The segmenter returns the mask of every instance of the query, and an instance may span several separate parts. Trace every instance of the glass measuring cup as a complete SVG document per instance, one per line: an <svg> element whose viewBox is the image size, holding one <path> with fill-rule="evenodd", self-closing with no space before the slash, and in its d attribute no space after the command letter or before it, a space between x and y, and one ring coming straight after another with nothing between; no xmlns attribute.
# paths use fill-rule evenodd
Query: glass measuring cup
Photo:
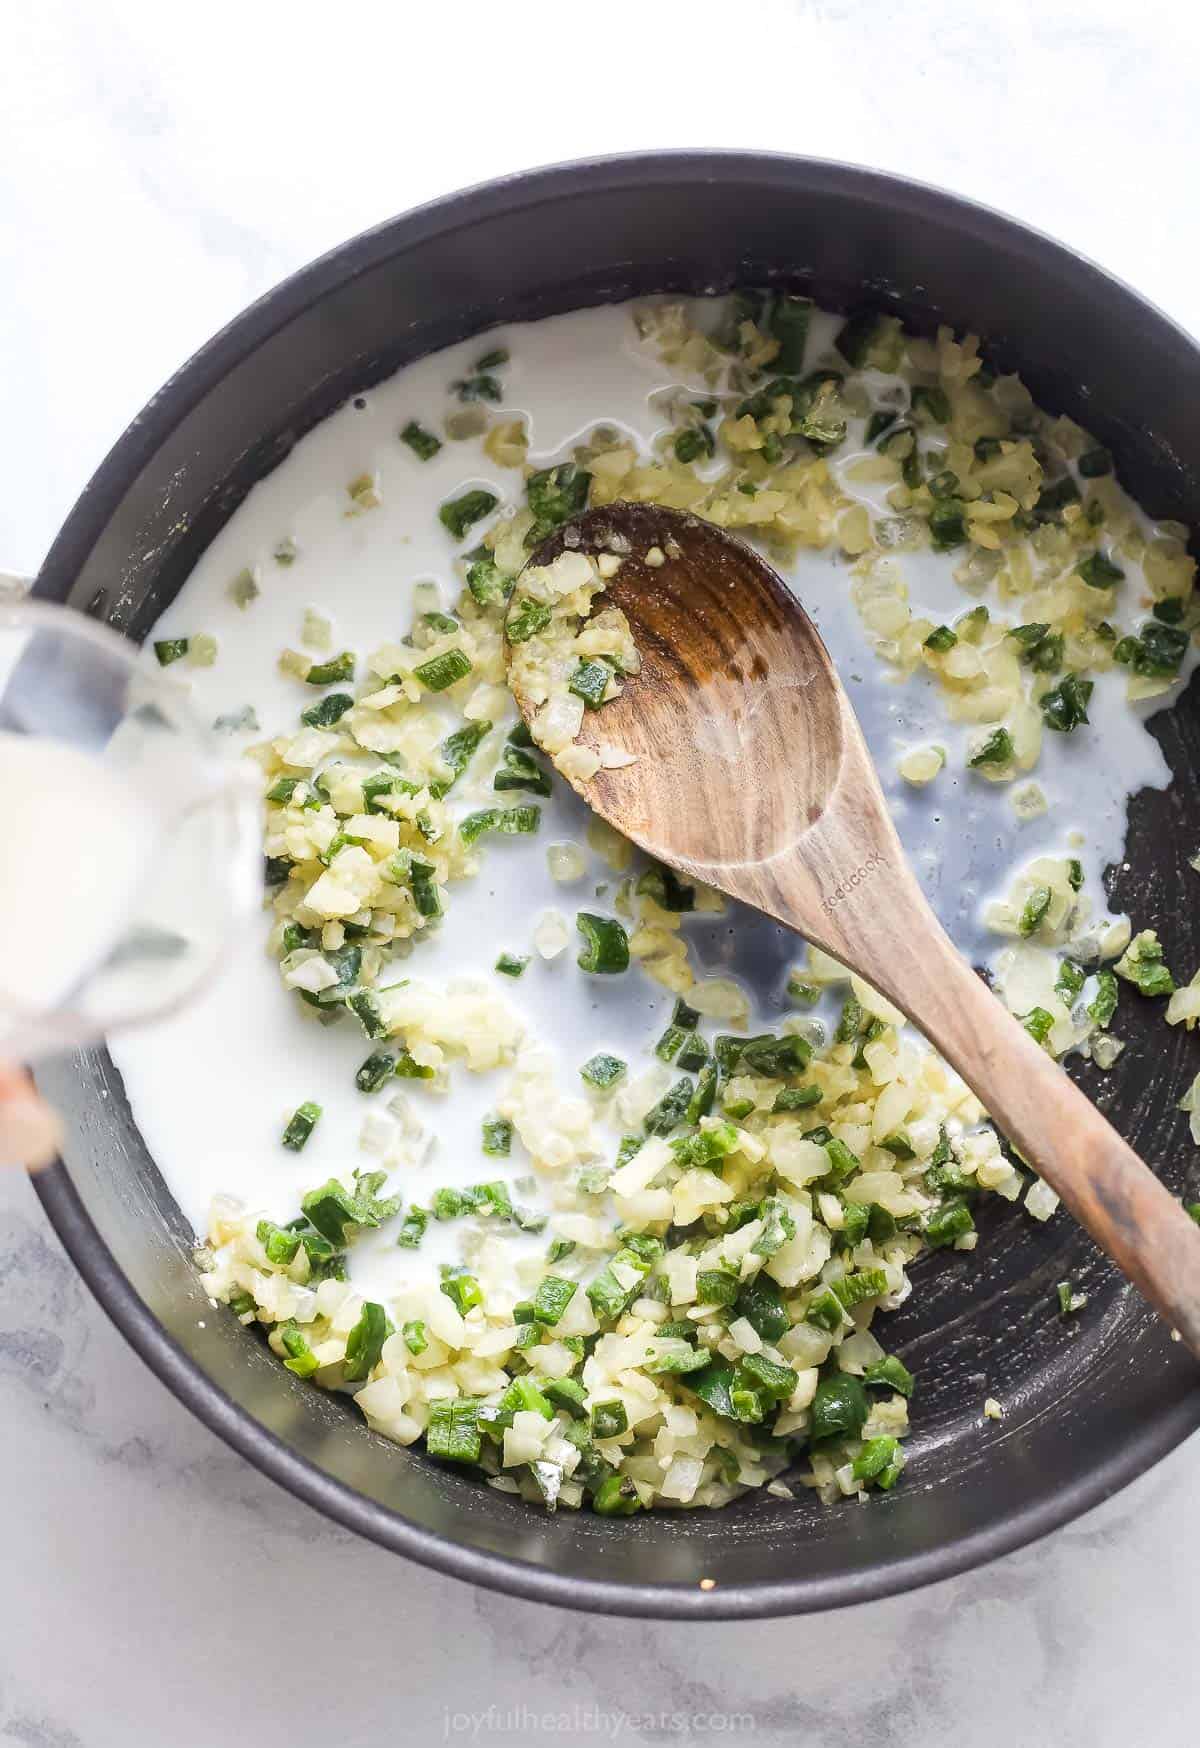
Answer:
<svg viewBox="0 0 1200 1748"><path fill-rule="evenodd" d="M137 646L73 610L27 600L0 599L0 1058L28 1060L174 1010L211 977L221 965L233 929L262 901L258 785L195 715L184 686L146 665Z"/></svg>

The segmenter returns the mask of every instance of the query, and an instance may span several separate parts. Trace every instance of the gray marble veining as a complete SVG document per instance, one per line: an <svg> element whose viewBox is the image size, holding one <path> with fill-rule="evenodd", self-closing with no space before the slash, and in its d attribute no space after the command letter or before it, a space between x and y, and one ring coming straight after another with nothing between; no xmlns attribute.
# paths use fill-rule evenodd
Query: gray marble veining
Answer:
<svg viewBox="0 0 1200 1748"><path fill-rule="evenodd" d="M609 0L602 28L545 0L529 0L504 23L480 0L434 9L211 0L201 14L140 0L44 0L6 13L0 100L0 359L5 389L0 566L33 569L78 490L124 422L191 349L275 280L343 237L398 209L502 170L592 152L704 142L847 156L950 185L1052 230L1128 278L1200 330L1193 205L1197 13L1162 0L1011 0L1003 9L946 0L927 18L895 0L694 0L686 10ZM471 1590L361 1543L280 1492L194 1422L130 1353L86 1294L20 1173L0 1173L0 1469L7 1509L0 1642L0 1740L32 1748L200 1748L241 1739L263 1748L574 1739L639 1743L718 1737L827 1748L1008 1748L1017 1743L1083 1748L1147 1741L1175 1748L1195 1741L1200 1679L1193 1638L1200 1601L1200 1520L1192 1507L1196 1440L1088 1518L993 1566L917 1594L822 1618L702 1628L586 1618ZM568 79L559 78L559 51L575 46Z"/></svg>

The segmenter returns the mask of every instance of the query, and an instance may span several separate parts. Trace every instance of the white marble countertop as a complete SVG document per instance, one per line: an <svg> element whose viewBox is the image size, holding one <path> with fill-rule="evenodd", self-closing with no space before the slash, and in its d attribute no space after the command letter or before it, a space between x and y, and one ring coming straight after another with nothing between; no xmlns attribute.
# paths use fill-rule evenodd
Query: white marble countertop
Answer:
<svg viewBox="0 0 1200 1748"><path fill-rule="evenodd" d="M452 9L213 0L201 11L138 0L46 0L6 12L0 72L0 352L5 390L0 567L33 570L83 482L131 414L190 351L276 279L357 230L422 199L508 169L602 151L699 143L805 151L872 163L967 192L1053 232L1128 278L1195 332L1200 330L1194 195L1198 13L1167 0L943 1L927 15L894 0L696 0L688 8L613 0L592 12L525 0L499 32L496 5L462 0ZM684 1735L670 1711L715 1715L689 1734L748 1734L762 1745L1103 1748L1130 1740L1174 1748L1194 1742L1199 1698L1200 1518L1192 1508L1196 1439L1105 1507L1021 1554L917 1594L814 1619L703 1628L611 1621L516 1602L437 1577L348 1536L268 1483L191 1418L125 1348L66 1261L22 1174L0 1174L0 1390L7 1582L0 1608L0 1739L36 1748L210 1747L242 1735L262 1747L541 1739L548 1734L643 1743ZM294 1656L319 1612L320 1681ZM521 1705L567 1715L553 1733L513 1715Z"/></svg>

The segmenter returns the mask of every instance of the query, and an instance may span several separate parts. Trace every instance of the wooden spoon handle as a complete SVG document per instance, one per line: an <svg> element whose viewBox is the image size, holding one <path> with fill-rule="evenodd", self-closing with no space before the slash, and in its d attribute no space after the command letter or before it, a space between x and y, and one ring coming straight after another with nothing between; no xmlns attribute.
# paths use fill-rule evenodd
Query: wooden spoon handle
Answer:
<svg viewBox="0 0 1200 1748"><path fill-rule="evenodd" d="M1200 1358L1200 1228L1056 1062L1031 1036L961 956L935 916L904 856L849 703L843 698L843 737L847 752L838 788L825 812L796 849L759 866L753 886L742 883L752 900L852 968L902 1010L979 1097L995 1124L1061 1198L1070 1211Z"/></svg>
<svg viewBox="0 0 1200 1748"><path fill-rule="evenodd" d="M999 1129L1060 1196L1065 1205L1200 1358L1200 1230L1177 1201L1052 1057L1032 1038L962 958L918 895L924 918L914 915L905 979L888 992L979 1097Z"/></svg>

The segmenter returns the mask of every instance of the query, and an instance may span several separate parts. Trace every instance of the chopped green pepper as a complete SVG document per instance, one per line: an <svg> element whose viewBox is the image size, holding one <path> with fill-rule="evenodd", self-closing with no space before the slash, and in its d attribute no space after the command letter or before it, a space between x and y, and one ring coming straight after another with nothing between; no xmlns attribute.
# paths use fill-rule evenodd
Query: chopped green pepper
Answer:
<svg viewBox="0 0 1200 1748"><path fill-rule="evenodd" d="M535 525L526 541L527 546L536 546L549 532L586 508L591 485L591 474L570 462L536 472L526 481L526 494L528 505L535 518Z"/></svg>
<svg viewBox="0 0 1200 1748"><path fill-rule="evenodd" d="M928 521L933 551L947 551L965 543L968 537L964 503L956 498L941 498L935 500L929 511Z"/></svg>
<svg viewBox="0 0 1200 1748"><path fill-rule="evenodd" d="M797 1386L798 1376L795 1369L771 1359L765 1353L752 1353L744 1356L738 1368L743 1378L751 1379L757 1390L775 1402L786 1400L792 1395Z"/></svg>
<svg viewBox="0 0 1200 1748"><path fill-rule="evenodd" d="M866 1441L859 1455L853 1461L852 1472L855 1479L864 1480L876 1479L894 1462L899 1447L897 1439L890 1435L881 1435Z"/></svg>
<svg viewBox="0 0 1200 1748"><path fill-rule="evenodd" d="M684 1041L675 1059L679 1068L690 1073L698 1072L707 1065L709 1057L708 1048L703 1038L696 1031L689 1031L681 1027L671 1029L684 1032Z"/></svg>
<svg viewBox="0 0 1200 1748"><path fill-rule="evenodd" d="M494 774L493 787L498 793L521 789L545 797L552 795L552 785L550 775L526 750L506 744L503 754L503 766Z"/></svg>
<svg viewBox="0 0 1200 1748"><path fill-rule="evenodd" d="M892 1389L907 1397L913 1393L915 1382L913 1375L897 1356L889 1355L867 1367L863 1375L863 1380L866 1385L882 1385Z"/></svg>
<svg viewBox="0 0 1200 1748"><path fill-rule="evenodd" d="M542 1385L543 1393L552 1406L561 1409L576 1420L587 1419L586 1394L585 1387L574 1378L549 1378Z"/></svg>
<svg viewBox="0 0 1200 1748"><path fill-rule="evenodd" d="M1032 888L1024 904L1019 921L1019 931L1022 936L1030 936L1036 932L1046 915L1052 900L1052 893L1050 887L1043 885Z"/></svg>
<svg viewBox="0 0 1200 1748"><path fill-rule="evenodd" d="M1058 685L1041 698L1040 705L1047 728L1059 732L1072 732L1077 726L1089 724L1087 706L1094 688L1093 682L1079 679L1074 673L1065 675Z"/></svg>
<svg viewBox="0 0 1200 1748"><path fill-rule="evenodd" d="M612 1474L603 1478L592 1497L592 1510L601 1515L631 1515L641 1509L641 1501L634 1483L629 1477Z"/></svg>
<svg viewBox="0 0 1200 1748"><path fill-rule="evenodd" d="M882 1139L879 1144L883 1149L891 1153L897 1160L905 1161L915 1158L915 1150L909 1137L904 1131L895 1131Z"/></svg>
<svg viewBox="0 0 1200 1748"><path fill-rule="evenodd" d="M840 1138L832 1137L826 1132L825 1138L819 1142L825 1149L830 1161L831 1171L830 1175L835 1183L842 1181L859 1168L861 1162L853 1152Z"/></svg>
<svg viewBox="0 0 1200 1748"><path fill-rule="evenodd" d="M346 1229L349 1225L375 1228L400 1210L401 1196L380 1198L377 1192L387 1177L385 1171L354 1173L355 1187L351 1191L334 1178L303 1196L301 1203L302 1212L313 1228L332 1244L340 1248L347 1244Z"/></svg>
<svg viewBox="0 0 1200 1748"><path fill-rule="evenodd" d="M371 1053L357 1071L355 1077L357 1089L365 1093L374 1093L393 1075L395 1066L395 1056L391 1051L382 1050Z"/></svg>
<svg viewBox="0 0 1200 1748"><path fill-rule="evenodd" d="M781 1291L770 1277L761 1272L740 1287L735 1306L736 1314L746 1319L764 1341L776 1343L790 1326L790 1317Z"/></svg>
<svg viewBox="0 0 1200 1748"><path fill-rule="evenodd" d="M671 868L655 863L638 878L636 889L639 896L649 896L662 909L676 913L691 912L695 903L695 888L680 881Z"/></svg>
<svg viewBox="0 0 1200 1748"><path fill-rule="evenodd" d="M513 644L527 641L547 627L552 619L552 612L549 606L530 597L520 600L505 622L505 635L508 641Z"/></svg>
<svg viewBox="0 0 1200 1748"><path fill-rule="evenodd" d="M432 919L441 915L443 909L441 896L436 877L437 871L435 866L414 855L409 857L406 870L396 862L392 864L395 874L406 874L415 907L422 916Z"/></svg>
<svg viewBox="0 0 1200 1748"><path fill-rule="evenodd" d="M1091 587L1099 589L1107 589L1124 579L1125 572L1098 549L1076 566L1076 574Z"/></svg>
<svg viewBox="0 0 1200 1748"><path fill-rule="evenodd" d="M535 1319L545 1325L557 1325L578 1288L576 1283L553 1275L546 1275L540 1282L533 1301Z"/></svg>
<svg viewBox="0 0 1200 1748"><path fill-rule="evenodd" d="M495 828L500 816L500 809L491 808L474 812L464 817L459 823L459 834L464 844L471 846L485 833Z"/></svg>
<svg viewBox="0 0 1200 1748"><path fill-rule="evenodd" d="M426 1434L426 1448L430 1456L457 1462L478 1462L482 1446L482 1434L478 1401L466 1396L450 1399L436 1399L430 1404L429 1419Z"/></svg>
<svg viewBox="0 0 1200 1748"><path fill-rule="evenodd" d="M840 1299L830 1288L823 1288L812 1297L805 1313L805 1320L828 1333L834 1333L840 1328L845 1320L846 1314Z"/></svg>
<svg viewBox="0 0 1200 1748"><path fill-rule="evenodd" d="M1020 645L1020 659L1023 664L1032 667L1035 672L1049 673L1056 672L1061 668L1064 659L1065 639L1061 633L1051 633L1048 623L1032 622L1014 628L1007 634Z"/></svg>
<svg viewBox="0 0 1200 1748"><path fill-rule="evenodd" d="M698 1123L700 1118L711 1113L715 1100L719 1076L715 1065L709 1062L699 1073L695 1089L688 1106L686 1116L688 1123Z"/></svg>
<svg viewBox="0 0 1200 1748"><path fill-rule="evenodd" d="M314 663L305 677L308 684L315 686L323 686L339 682L354 680L356 657L352 651L343 651L340 655L322 663Z"/></svg>
<svg viewBox="0 0 1200 1748"><path fill-rule="evenodd" d="M451 1300L461 1315L465 1316L471 1310L483 1304L482 1293L478 1280L466 1269L449 1271L440 1283L440 1291Z"/></svg>
<svg viewBox="0 0 1200 1748"><path fill-rule="evenodd" d="M1112 971L1105 969L1097 973L1097 991L1087 1008L1087 1013L1100 1028L1107 1029L1118 1006L1119 988L1116 977Z"/></svg>
<svg viewBox="0 0 1200 1748"><path fill-rule="evenodd" d="M784 294L778 297L772 306L768 322L769 333L778 343L778 351L773 361L773 367L786 374L802 370L813 303L807 297Z"/></svg>
<svg viewBox="0 0 1200 1748"><path fill-rule="evenodd" d="M450 649L413 669L416 678L431 691L438 692L445 690L467 676L472 670L472 662L461 649Z"/></svg>
<svg viewBox="0 0 1200 1748"><path fill-rule="evenodd" d="M768 1034L746 1040L739 1054L739 1069L767 1078L780 1078L803 1071L808 1065L812 1056L812 1045L797 1033L778 1038Z"/></svg>
<svg viewBox="0 0 1200 1748"><path fill-rule="evenodd" d="M741 1139L738 1130L730 1122L720 1122L672 1141L671 1146L678 1164L686 1166L712 1166L740 1147Z"/></svg>
<svg viewBox="0 0 1200 1748"><path fill-rule="evenodd" d="M427 1210L414 1204L409 1209L402 1223L397 1242L400 1247L412 1249L419 1248L428 1224L429 1214Z"/></svg>
<svg viewBox="0 0 1200 1748"><path fill-rule="evenodd" d="M1035 1006L1021 1020L1024 1028L1037 1043L1044 1044L1053 1028L1054 1016L1046 1009L1040 1006Z"/></svg>
<svg viewBox="0 0 1200 1748"><path fill-rule="evenodd" d="M739 1278L736 1273L726 1269L700 1270L697 1276L697 1291L698 1303L704 1305L733 1306L737 1300L740 1290Z"/></svg>
<svg viewBox="0 0 1200 1748"><path fill-rule="evenodd" d="M415 420L409 420L400 432L400 439L411 448L420 461L427 461L437 454L443 446L441 440Z"/></svg>
<svg viewBox="0 0 1200 1748"><path fill-rule="evenodd" d="M315 1102L307 1101L299 1106L288 1121L282 1136L282 1144L291 1151L300 1151L306 1145L321 1115L322 1107Z"/></svg>
<svg viewBox="0 0 1200 1748"><path fill-rule="evenodd" d="M675 1082L643 1118L643 1125L647 1135L666 1136L685 1119L693 1093L693 1082L686 1076Z"/></svg>
<svg viewBox="0 0 1200 1748"><path fill-rule="evenodd" d="M453 635L461 629L459 620L438 610L427 610L420 615L420 624L437 635Z"/></svg>
<svg viewBox="0 0 1200 1748"><path fill-rule="evenodd" d="M588 708L600 708L614 672L607 662L596 659L585 659L579 663L568 678L568 690L582 699Z"/></svg>
<svg viewBox="0 0 1200 1748"><path fill-rule="evenodd" d="M786 988L787 998L797 1006L811 1008L819 1001L821 993L819 986L805 981L794 973L789 976Z"/></svg>
<svg viewBox="0 0 1200 1748"><path fill-rule="evenodd" d="M990 733L984 741L968 759L968 765L972 768L987 766L1002 766L1011 762L1015 756L1015 749L1011 734L1006 728L997 728Z"/></svg>
<svg viewBox="0 0 1200 1748"><path fill-rule="evenodd" d="M346 1004L359 1020L366 1035L373 1040L386 1036L387 1027L375 996L371 991L362 989L354 991L346 997Z"/></svg>
<svg viewBox="0 0 1200 1748"><path fill-rule="evenodd" d="M301 1245L300 1233L292 1229L280 1227L266 1219L258 1221L256 1236L263 1248L269 1262L278 1266L288 1266L294 1260Z"/></svg>
<svg viewBox="0 0 1200 1748"><path fill-rule="evenodd" d="M954 1244L961 1238L974 1229L974 1222L968 1203L960 1196L952 1196L927 1216L924 1231L926 1240L932 1248L945 1248Z"/></svg>
<svg viewBox="0 0 1200 1748"><path fill-rule="evenodd" d="M482 556L473 559L466 570L466 580L469 592L480 606L487 607L503 604L511 594L516 580L501 571L494 559L484 551Z"/></svg>
<svg viewBox="0 0 1200 1748"><path fill-rule="evenodd" d="M581 912L576 916L576 926L584 941L584 946L577 959L577 965L588 974L601 975L619 974L627 970L630 960L628 936L622 924L614 918Z"/></svg>
<svg viewBox="0 0 1200 1748"><path fill-rule="evenodd" d="M417 1063L407 1049L402 1049L398 1055L394 1072L398 1078L407 1079L432 1080L436 1078L436 1072L433 1067Z"/></svg>
<svg viewBox="0 0 1200 1748"><path fill-rule="evenodd" d="M629 1248L621 1248L586 1289L586 1294L598 1318L613 1321L620 1317L637 1295L644 1276L649 1273L651 1265ZM623 1285L615 1273L618 1269L623 1273L635 1272L637 1277L632 1286Z"/></svg>
<svg viewBox="0 0 1200 1748"><path fill-rule="evenodd" d="M477 373L468 378L455 381L451 385L460 401L467 404L484 400L496 405L502 398L501 385L495 376L488 373Z"/></svg>
<svg viewBox="0 0 1200 1748"><path fill-rule="evenodd" d="M866 1269L838 1278L831 1283L832 1290L846 1310L868 1299L879 1297L888 1291L887 1277L883 1269Z"/></svg>
<svg viewBox="0 0 1200 1748"><path fill-rule="evenodd" d="M796 1235L795 1221L784 1203L777 1196L766 1196L759 1205L759 1213L764 1226L752 1247L752 1255L770 1258Z"/></svg>
<svg viewBox="0 0 1200 1748"><path fill-rule="evenodd" d="M702 457L712 456L715 448L715 440L708 426L701 424L687 427L676 435L673 445L673 451L676 459L683 464L688 464Z"/></svg>
<svg viewBox="0 0 1200 1748"><path fill-rule="evenodd" d="M1120 638L1113 651L1114 661L1129 667L1138 677L1169 678L1178 673L1189 644L1189 634L1185 629L1154 618L1143 623L1137 636Z"/></svg>
<svg viewBox="0 0 1200 1748"><path fill-rule="evenodd" d="M943 653L954 647L958 641L957 635L953 629L944 624L935 628L924 640L924 647L938 653Z"/></svg>
<svg viewBox="0 0 1200 1748"><path fill-rule="evenodd" d="M823 1095L820 1085L810 1084L799 1087L781 1089L777 1094L771 1108L773 1113L780 1113L809 1108L820 1103Z"/></svg>
<svg viewBox="0 0 1200 1748"><path fill-rule="evenodd" d="M889 371L895 370L899 363L903 343L897 318L885 316L876 311L861 311L847 320L835 338L834 344L843 357L855 368L873 367Z"/></svg>
<svg viewBox="0 0 1200 1748"><path fill-rule="evenodd" d="M616 1085L627 1074L627 1064L622 1060L609 1053L601 1052L594 1055L583 1064L580 1070L581 1077L600 1090L606 1090Z"/></svg>
<svg viewBox="0 0 1200 1748"><path fill-rule="evenodd" d="M1143 931L1134 940L1114 968L1117 975L1134 984L1142 995L1152 997L1172 994L1176 987L1173 976L1163 960L1163 950L1153 931Z"/></svg>
<svg viewBox="0 0 1200 1748"><path fill-rule="evenodd" d="M306 1338L293 1320L279 1325L279 1335L286 1354L284 1361L285 1367L301 1378L310 1377L319 1368L319 1363L312 1351Z"/></svg>
<svg viewBox="0 0 1200 1748"><path fill-rule="evenodd" d="M844 1198L842 1206L842 1228L834 1233L835 1247L844 1250L853 1250L866 1236L870 1226L872 1211L872 1206Z"/></svg>
<svg viewBox="0 0 1200 1748"><path fill-rule="evenodd" d="M596 1404L591 1409L591 1426L594 1437L598 1439L607 1439L617 1437L628 1429L627 1411L623 1402L618 1399Z"/></svg>
<svg viewBox="0 0 1200 1748"><path fill-rule="evenodd" d="M364 1381L379 1360L384 1343L394 1330L382 1305L367 1300L363 1305L359 1318L348 1334L346 1352L343 1364L343 1376L347 1382Z"/></svg>
<svg viewBox="0 0 1200 1748"><path fill-rule="evenodd" d="M1060 962L1055 988L1067 1006L1071 1006L1082 992L1086 979L1086 973L1082 967L1070 959L1065 959Z"/></svg>
<svg viewBox="0 0 1200 1748"><path fill-rule="evenodd" d="M1070 474L1065 474L1061 478L1042 488L1033 513L1039 520L1058 519L1062 510L1071 504L1079 502L1080 494L1075 481Z"/></svg>
<svg viewBox="0 0 1200 1748"><path fill-rule="evenodd" d="M499 501L495 494L483 489L474 489L442 504L438 513L439 519L450 534L457 539L464 538L469 528L496 508Z"/></svg>
<svg viewBox="0 0 1200 1748"><path fill-rule="evenodd" d="M510 1120L500 1117L490 1119L484 1118L482 1124L482 1150L485 1155L496 1157L506 1157L510 1155L513 1135L513 1126Z"/></svg>
<svg viewBox="0 0 1200 1748"><path fill-rule="evenodd" d="M834 1436L856 1437L869 1416L869 1403L863 1386L859 1379L848 1373L837 1372L820 1379L811 1406L811 1438L815 1441Z"/></svg>
<svg viewBox="0 0 1200 1748"><path fill-rule="evenodd" d="M338 722L345 713L353 707L354 699L349 693L333 693L327 695L302 712L300 718L301 722L308 726L323 728L331 727Z"/></svg>
<svg viewBox="0 0 1200 1748"><path fill-rule="evenodd" d="M1105 476L1112 472L1112 455L1105 447L1097 445L1081 454L1078 459L1077 465L1080 475L1085 478L1093 478Z"/></svg>

